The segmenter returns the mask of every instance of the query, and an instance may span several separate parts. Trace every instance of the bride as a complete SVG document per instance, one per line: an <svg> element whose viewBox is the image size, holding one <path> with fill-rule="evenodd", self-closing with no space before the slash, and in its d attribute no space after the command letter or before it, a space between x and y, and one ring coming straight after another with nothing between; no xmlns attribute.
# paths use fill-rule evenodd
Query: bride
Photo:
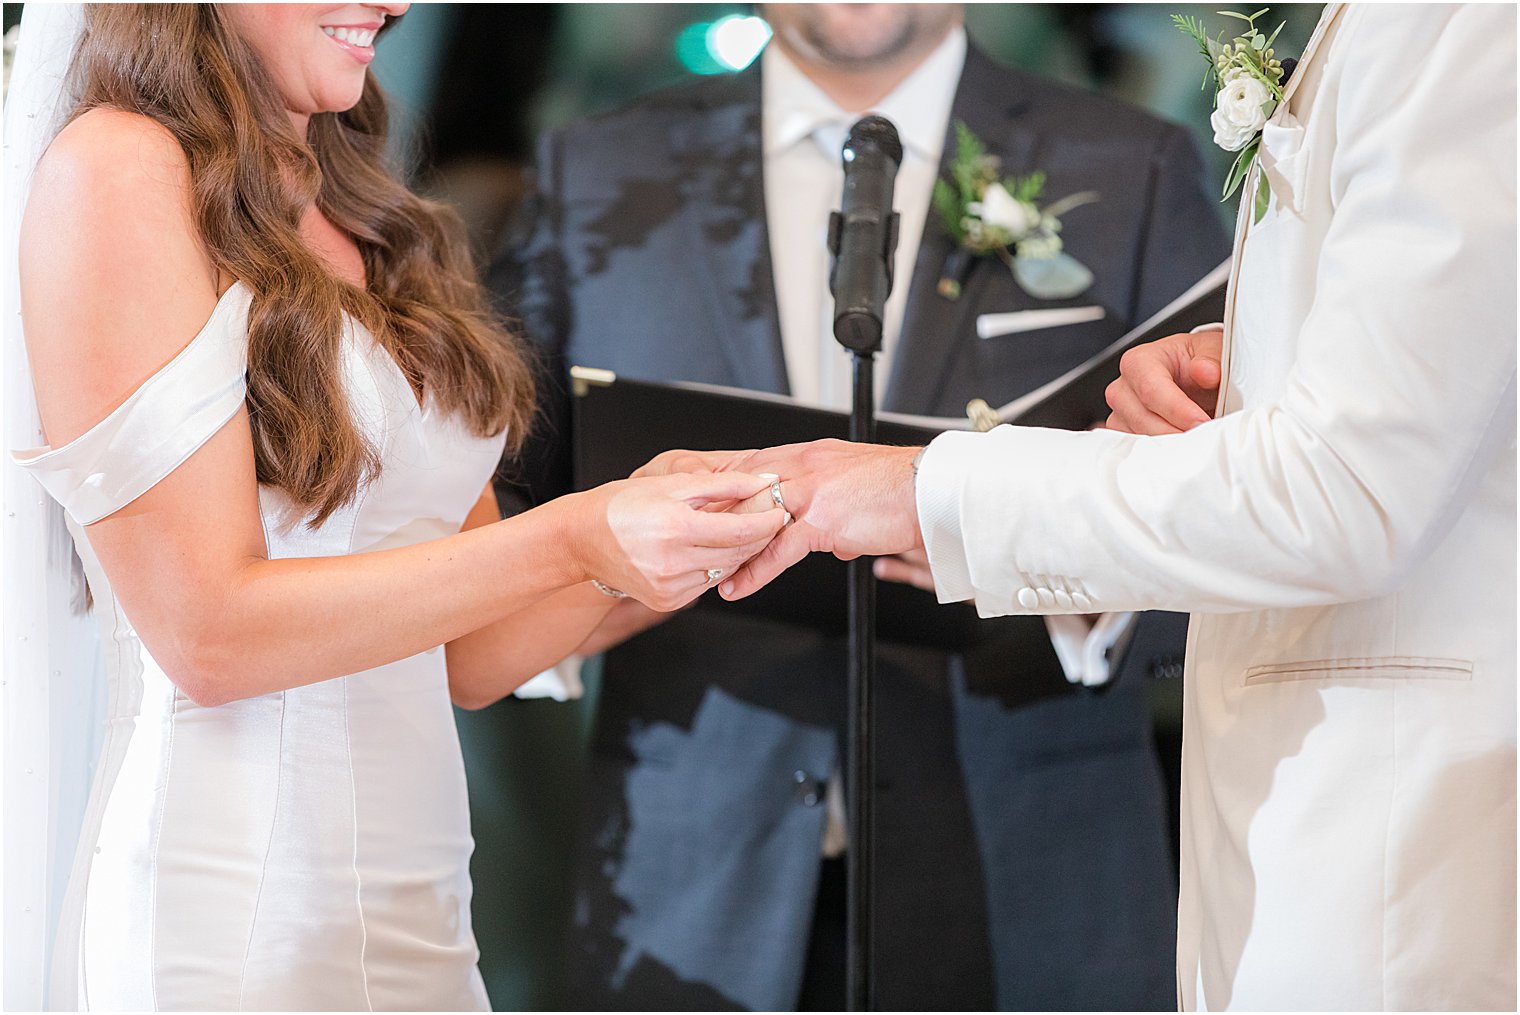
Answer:
<svg viewBox="0 0 1520 1015"><path fill-rule="evenodd" d="M409 192L382 169L386 106L368 70L376 34L407 5L97 5L88 8L70 71L72 111L36 167L20 232L20 292L26 343L46 445L16 458L65 507L105 644L110 693L106 738L71 890L82 919L61 945L82 1007L144 1009L486 1009L470 922L469 829L462 765L449 700L475 706L498 698L582 645L623 591L662 611L683 606L766 544L784 522L781 510L744 514L713 510L766 489L768 479L730 473L634 477L500 521L489 481L505 446L519 442L531 416L530 371L518 346L488 315L454 218Z"/></svg>

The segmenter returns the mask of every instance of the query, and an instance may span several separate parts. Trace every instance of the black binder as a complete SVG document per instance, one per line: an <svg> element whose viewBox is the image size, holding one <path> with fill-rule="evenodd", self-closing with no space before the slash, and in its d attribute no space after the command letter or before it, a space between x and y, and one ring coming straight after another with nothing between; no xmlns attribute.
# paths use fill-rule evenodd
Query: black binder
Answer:
<svg viewBox="0 0 1520 1015"><path fill-rule="evenodd" d="M705 450L756 448L847 436L849 413L801 403L784 396L694 383L664 383L631 379L593 368L572 369L575 484L578 490L624 478L661 452L674 448ZM950 429L987 429L1002 423L1064 429L1084 429L1107 414L1103 391L1118 374L1119 358L1132 346L1223 319L1228 262L1213 271L1166 308L1069 373L997 410L974 401L964 419L878 413L878 442L917 446ZM846 584L844 563L816 553L748 599L731 604L712 594L704 595L698 607L729 610L846 634ZM965 650L997 632L997 621L981 621L970 604L939 604L931 593L894 583L878 585L878 634L881 639L949 650Z"/></svg>

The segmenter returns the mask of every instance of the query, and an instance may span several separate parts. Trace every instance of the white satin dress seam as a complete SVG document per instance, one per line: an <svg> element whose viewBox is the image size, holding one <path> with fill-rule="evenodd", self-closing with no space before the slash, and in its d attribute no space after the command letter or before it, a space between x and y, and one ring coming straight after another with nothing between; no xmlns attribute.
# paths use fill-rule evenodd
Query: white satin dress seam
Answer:
<svg viewBox="0 0 1520 1015"><path fill-rule="evenodd" d="M359 859L359 804L352 749L348 687L345 680L343 691L344 740L347 759L351 806L354 814L353 841L351 864L354 880L354 901L360 932L359 968L366 1011L373 1011L374 1007L370 992L368 968L368 929L365 912L363 879ZM351 320L345 326L345 340L352 344L377 396L383 391L382 380L375 368L372 355L365 355L365 350L358 348L358 337ZM383 460L391 445L390 427L379 427L379 454ZM357 520L371 488L366 485L356 493L356 504L352 517ZM350 529L347 552L353 553L353 533ZM400 367L388 359L393 374L400 374Z"/></svg>
<svg viewBox="0 0 1520 1015"><path fill-rule="evenodd" d="M354 815L352 838L351 867L354 879L354 902L360 933L360 943L358 968L363 990L366 1011L374 1011L370 990L367 960L369 930L366 921L363 893L363 879L360 871L359 838L358 790L354 776L354 766L352 746L351 719L348 694L348 685L346 681L342 684L345 752L348 764L350 799Z"/></svg>
<svg viewBox="0 0 1520 1015"><path fill-rule="evenodd" d="M259 914L268 872L269 857L273 847L276 825L275 819L279 812L280 797L279 784L277 779L271 819L259 876L258 888L255 895L247 942L239 975L238 1011L246 1010L244 1002L246 987L248 966L257 934ZM286 693L280 690L277 694L281 703L278 741L276 750L277 764L283 761L284 728Z"/></svg>
<svg viewBox="0 0 1520 1015"><path fill-rule="evenodd" d="M152 875L150 879L150 913L149 954L152 961L148 983L154 1011L161 1010L158 1000L158 951L159 947L158 924L160 897L158 886L164 823L168 808L160 806L157 811L153 844L151 852L152 862ZM166 784L172 781L174 763L174 740L178 710L178 692L172 693L169 716L167 741L163 764L163 779Z"/></svg>

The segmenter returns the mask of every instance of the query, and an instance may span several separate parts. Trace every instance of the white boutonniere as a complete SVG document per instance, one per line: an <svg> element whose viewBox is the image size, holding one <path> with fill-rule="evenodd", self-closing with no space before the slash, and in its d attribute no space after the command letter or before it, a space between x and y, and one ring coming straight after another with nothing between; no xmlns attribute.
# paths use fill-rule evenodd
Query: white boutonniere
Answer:
<svg viewBox="0 0 1520 1015"><path fill-rule="evenodd" d="M1060 217L1075 207L1097 200L1096 193L1080 193L1040 207L1046 175L1037 171L1022 177L1002 175L1000 159L987 153L983 142L962 122L956 121L957 152L950 168L952 180L936 180L933 197L935 207L957 246L947 260L937 289L946 299L957 299L974 257L997 256L1009 266L1017 283L1031 295L1041 299L1067 299L1078 295L1091 286L1094 277L1088 269L1063 251Z"/></svg>
<svg viewBox="0 0 1520 1015"><path fill-rule="evenodd" d="M1267 14L1270 8L1248 15L1223 10L1218 13L1246 22L1246 32L1225 43L1223 31L1217 39L1208 37L1199 19L1172 14L1174 25L1197 42L1202 55L1210 62L1202 86L1207 88L1212 77L1216 87L1215 108L1210 118L1215 143L1227 151L1239 152L1225 180L1222 200L1228 200L1244 181L1259 151L1262 129L1283 99L1283 86L1290 68L1277 58L1273 45L1285 22L1266 37L1254 26L1254 20ZM1254 197L1253 221L1260 221L1268 205L1271 188L1265 174L1258 173Z"/></svg>

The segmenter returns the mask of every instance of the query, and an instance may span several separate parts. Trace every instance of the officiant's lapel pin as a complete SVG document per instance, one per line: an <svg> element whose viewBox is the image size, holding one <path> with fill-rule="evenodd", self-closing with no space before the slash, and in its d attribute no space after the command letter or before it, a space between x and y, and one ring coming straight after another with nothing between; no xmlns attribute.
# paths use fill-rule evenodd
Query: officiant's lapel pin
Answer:
<svg viewBox="0 0 1520 1015"><path fill-rule="evenodd" d="M997 413L988 402L980 398L975 398L968 402L966 408L967 417L971 430L978 432L987 432L999 425L1000 421Z"/></svg>

